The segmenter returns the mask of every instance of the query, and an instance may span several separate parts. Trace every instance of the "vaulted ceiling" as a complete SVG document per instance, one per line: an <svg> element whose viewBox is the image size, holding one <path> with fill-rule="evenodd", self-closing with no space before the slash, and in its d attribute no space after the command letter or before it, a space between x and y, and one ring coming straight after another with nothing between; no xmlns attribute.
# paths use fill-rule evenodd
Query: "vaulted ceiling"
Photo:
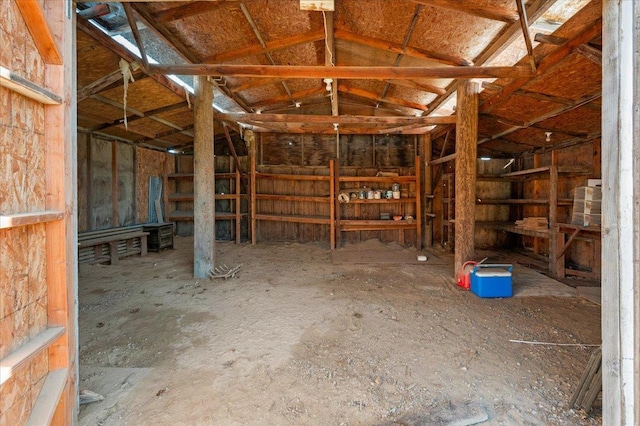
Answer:
<svg viewBox="0 0 640 426"><path fill-rule="evenodd" d="M214 106L217 112L217 136L236 138L243 128L266 132L334 134L338 127L340 134L433 133L435 156L444 155L453 147L444 146L454 130L455 91L459 83L471 79L480 83L479 153L496 156L511 156L592 141L600 136L601 46L601 0L335 0L334 11L301 10L300 0L220 0L216 1L107 3L87 2L78 4L78 122L81 130L162 149L188 146L193 140L192 96L186 86L193 86L193 75L210 75L215 83ZM125 90L120 60L132 75Z"/></svg>

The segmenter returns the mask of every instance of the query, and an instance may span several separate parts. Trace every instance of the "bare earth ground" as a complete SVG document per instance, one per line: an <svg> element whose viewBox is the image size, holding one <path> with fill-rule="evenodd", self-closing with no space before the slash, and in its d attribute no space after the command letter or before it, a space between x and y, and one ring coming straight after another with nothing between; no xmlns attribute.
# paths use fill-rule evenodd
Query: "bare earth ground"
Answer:
<svg viewBox="0 0 640 426"><path fill-rule="evenodd" d="M596 425L602 422L597 411L589 417L568 408L568 402L593 348L577 346L538 346L508 342L513 339L566 343L600 343L600 307L579 297L516 297L509 299L481 299L470 293L459 291L451 279L451 264L429 260L426 264L332 264L330 250L313 244L261 243L255 246L217 243L218 263L243 266L238 278L226 280L197 280L192 277L192 238L176 238L176 249L124 260L117 266L80 265L80 387L105 395L104 401L82 406L79 425L469 425L488 419L482 425Z"/></svg>

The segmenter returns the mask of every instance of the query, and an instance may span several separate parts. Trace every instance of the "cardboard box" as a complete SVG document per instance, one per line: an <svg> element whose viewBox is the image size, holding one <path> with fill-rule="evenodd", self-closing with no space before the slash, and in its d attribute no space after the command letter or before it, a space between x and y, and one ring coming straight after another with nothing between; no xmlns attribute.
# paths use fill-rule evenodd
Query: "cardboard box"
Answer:
<svg viewBox="0 0 640 426"><path fill-rule="evenodd" d="M509 264L480 264L475 266L471 272L471 292L482 298L503 298L512 297L513 293L512 284L512 276L513 266Z"/></svg>

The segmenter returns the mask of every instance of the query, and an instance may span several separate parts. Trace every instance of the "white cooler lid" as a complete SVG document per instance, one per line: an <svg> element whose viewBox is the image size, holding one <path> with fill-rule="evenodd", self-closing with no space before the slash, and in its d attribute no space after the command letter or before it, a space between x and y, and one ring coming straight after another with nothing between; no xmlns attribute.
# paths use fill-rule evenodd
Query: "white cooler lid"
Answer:
<svg viewBox="0 0 640 426"><path fill-rule="evenodd" d="M476 272L476 276L481 277L511 277L511 272L503 270L489 270L483 269L485 270L477 270Z"/></svg>

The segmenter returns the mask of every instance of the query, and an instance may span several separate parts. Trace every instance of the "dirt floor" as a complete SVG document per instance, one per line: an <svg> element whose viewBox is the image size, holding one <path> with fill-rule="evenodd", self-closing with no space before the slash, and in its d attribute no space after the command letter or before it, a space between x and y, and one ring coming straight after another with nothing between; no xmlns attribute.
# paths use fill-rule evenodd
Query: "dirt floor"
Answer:
<svg viewBox="0 0 640 426"><path fill-rule="evenodd" d="M577 296L525 296L506 299L481 299L454 286L450 257L430 255L427 262L357 264L333 261L329 249L312 244L278 243L240 244L218 243L218 263L243 266L237 278L226 280L197 280L192 277L193 239L176 237L176 249L124 260L118 265L80 265L79 311L80 339L80 387L104 395L103 401L82 406L79 425L488 425L601 425L599 409L589 415L568 408L568 402L594 347L515 344L510 339L561 343L600 344L600 306ZM364 254L376 248L403 254L415 260L415 251L368 242L360 246Z"/></svg>

